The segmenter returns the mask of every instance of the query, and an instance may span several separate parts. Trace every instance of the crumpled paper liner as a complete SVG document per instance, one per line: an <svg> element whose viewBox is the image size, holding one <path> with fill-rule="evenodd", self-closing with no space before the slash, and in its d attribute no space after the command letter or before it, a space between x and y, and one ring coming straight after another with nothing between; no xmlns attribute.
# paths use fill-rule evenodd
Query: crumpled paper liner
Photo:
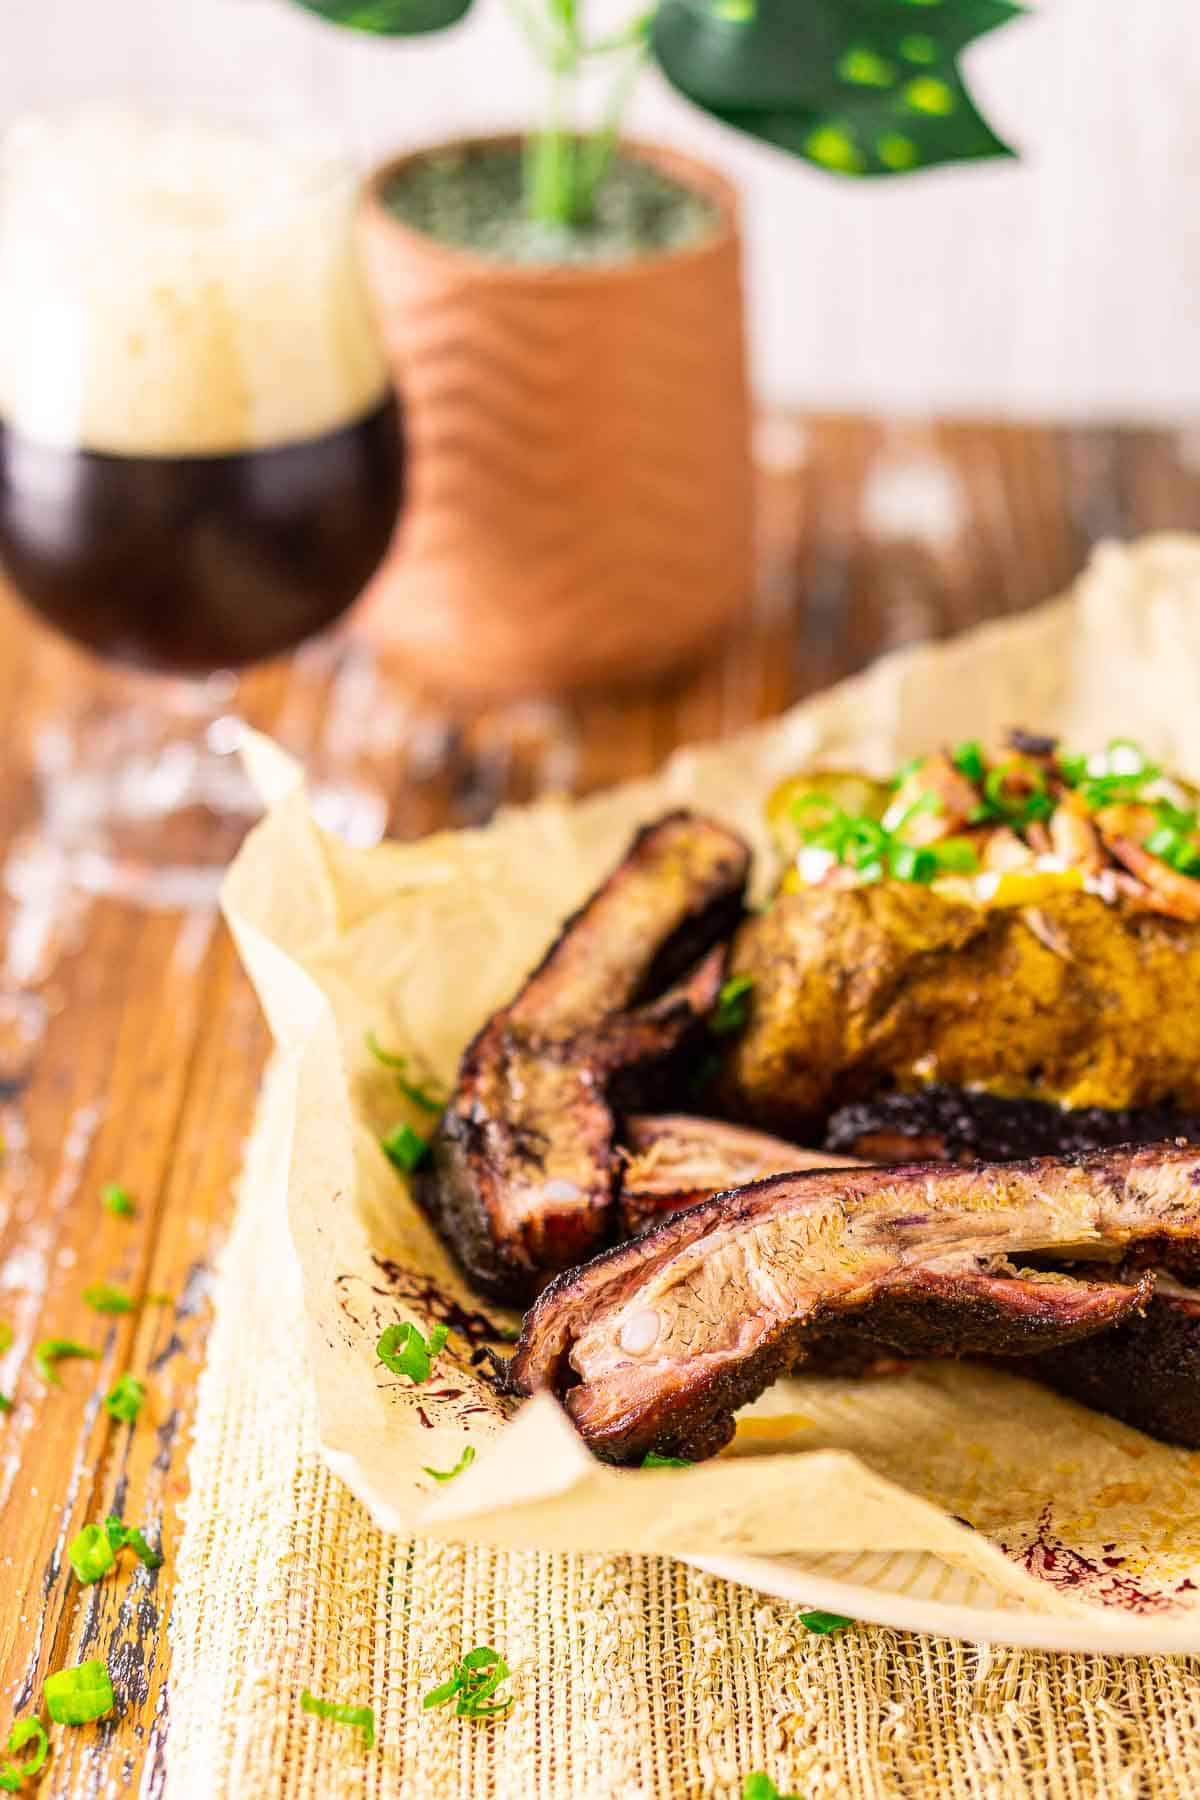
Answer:
<svg viewBox="0 0 1200 1800"><path fill-rule="evenodd" d="M264 739L249 745L250 768L272 807L227 876L224 908L282 1054L290 1124L289 1219L306 1299L309 1356L327 1458L386 1530L498 1544L675 1554L785 1593L858 1595L858 1615L1063 1647L1200 1649L1200 1456L1159 1444L1017 1378L967 1364L924 1364L901 1376L858 1382L802 1377L780 1384L740 1416L736 1441L722 1457L687 1471L617 1471L594 1462L555 1403L542 1396L519 1411L498 1393L494 1369L518 1320L472 1294L377 1140L403 1118L421 1131L429 1126L367 1049L367 1032L410 1060L413 1074L451 1085L462 1046L537 960L558 926L617 861L637 825L682 802L718 816L752 840L759 893L773 874L761 807L774 781L808 764L847 764L879 772L945 738L997 736L1012 723L1056 731L1085 747L1130 734L1194 779L1200 779L1200 539L1159 535L1131 547L1104 546L1068 597L946 644L905 650L777 720L726 743L679 752L660 774L576 804L555 801L504 813L489 827L361 852L323 834L309 812L298 770ZM374 1346L385 1324L405 1319L452 1329L427 1385L415 1387L380 1364ZM425 1471L452 1468L469 1441L478 1460L444 1486Z"/></svg>

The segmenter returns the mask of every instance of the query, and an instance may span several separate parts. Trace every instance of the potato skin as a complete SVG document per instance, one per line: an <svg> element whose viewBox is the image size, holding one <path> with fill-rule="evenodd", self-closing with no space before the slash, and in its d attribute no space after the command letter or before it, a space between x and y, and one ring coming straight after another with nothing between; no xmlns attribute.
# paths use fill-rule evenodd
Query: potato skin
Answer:
<svg viewBox="0 0 1200 1800"><path fill-rule="evenodd" d="M982 908L933 893L919 884L889 881L851 890L816 887L778 896L765 912L745 922L735 939L731 970L754 979L748 1026L732 1048L721 1082L721 1110L784 1136L817 1129L833 1107L891 1086L906 1088L937 1082L1085 1107L1200 1106L1200 926L1130 910L1083 891L1067 891L1022 908Z"/></svg>

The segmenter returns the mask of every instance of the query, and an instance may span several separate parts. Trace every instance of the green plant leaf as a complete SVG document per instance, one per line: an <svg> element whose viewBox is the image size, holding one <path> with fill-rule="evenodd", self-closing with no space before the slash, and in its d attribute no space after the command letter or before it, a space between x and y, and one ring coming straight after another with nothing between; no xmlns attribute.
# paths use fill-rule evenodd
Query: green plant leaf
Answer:
<svg viewBox="0 0 1200 1800"><path fill-rule="evenodd" d="M653 31L653 51L668 80L687 97L724 122L839 175L874 176L905 173L942 163L1013 154L976 108L956 61L969 42L1022 14L1014 0L802 0L661 0Z"/></svg>
<svg viewBox="0 0 1200 1800"><path fill-rule="evenodd" d="M348 28L379 35L416 35L441 30L457 23L469 10L472 0L294 0L294 3L332 23Z"/></svg>

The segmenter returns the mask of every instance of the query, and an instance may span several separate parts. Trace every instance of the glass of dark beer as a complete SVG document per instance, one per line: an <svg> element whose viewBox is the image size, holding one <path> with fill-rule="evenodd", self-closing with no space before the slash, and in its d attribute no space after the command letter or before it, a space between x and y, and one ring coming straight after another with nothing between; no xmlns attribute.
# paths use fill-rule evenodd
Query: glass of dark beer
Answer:
<svg viewBox="0 0 1200 1800"><path fill-rule="evenodd" d="M46 622L108 663L178 678L124 700L128 728L81 746L78 767L58 767L51 809L87 847L96 885L133 888L153 877L157 861L178 862L169 831L149 832L157 792L164 813L197 804L235 814L250 807L227 755L217 771L208 765L231 740L226 673L280 655L332 625L354 602L382 560L400 509L403 464L401 427L354 245L355 174L321 133L208 110L157 112L121 104L28 116L9 129L0 166L0 565L16 593ZM147 727L150 715L183 692L190 724ZM211 697L223 703L225 730L213 733ZM223 857L228 835L211 839Z"/></svg>

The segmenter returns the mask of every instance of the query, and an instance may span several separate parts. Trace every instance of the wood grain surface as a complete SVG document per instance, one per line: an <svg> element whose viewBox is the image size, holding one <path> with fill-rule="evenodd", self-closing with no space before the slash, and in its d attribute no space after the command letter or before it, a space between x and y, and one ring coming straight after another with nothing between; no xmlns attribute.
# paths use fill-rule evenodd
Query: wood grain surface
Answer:
<svg viewBox="0 0 1200 1800"><path fill-rule="evenodd" d="M96 1654L108 1660L118 1698L115 1717L99 1726L52 1729L52 1757L38 1792L47 1797L162 1793L170 1750L170 1665L167 1630L196 1383L203 1366L213 1274L268 1040L224 929L208 910L148 912L67 892L38 846L36 765L47 758L54 720L102 700L110 679L42 631L6 597L0 599L0 837L4 849L0 910L0 1318L12 1324L16 1342L0 1362L0 1387L16 1404L0 1421L1 1737L12 1717L38 1708L45 1673ZM580 791L651 769L678 743L726 733L779 709L900 644L1028 606L1066 584L1096 539L1163 527L1200 528L1200 459L1195 438L1157 433L772 417L759 422L759 580L741 627L683 682L653 690L446 718L401 689L351 633L245 680L238 708L326 773L348 768L386 792L390 831L402 836L485 819L497 805L558 787ZM81 1526L114 1510L164 1544L165 1564L153 1575L125 1557L115 1575L81 1590L66 1564L66 1545ZM51 1334L79 1338L101 1351L101 1361L62 1363L62 1387L46 1387L33 1365L31 1346ZM125 1369L147 1381L148 1401L135 1427L113 1424L100 1400ZM95 1281L120 1283L143 1302L127 1317L104 1319L82 1304L81 1289ZM136 1198L133 1218L110 1217L99 1194L114 1179Z"/></svg>

